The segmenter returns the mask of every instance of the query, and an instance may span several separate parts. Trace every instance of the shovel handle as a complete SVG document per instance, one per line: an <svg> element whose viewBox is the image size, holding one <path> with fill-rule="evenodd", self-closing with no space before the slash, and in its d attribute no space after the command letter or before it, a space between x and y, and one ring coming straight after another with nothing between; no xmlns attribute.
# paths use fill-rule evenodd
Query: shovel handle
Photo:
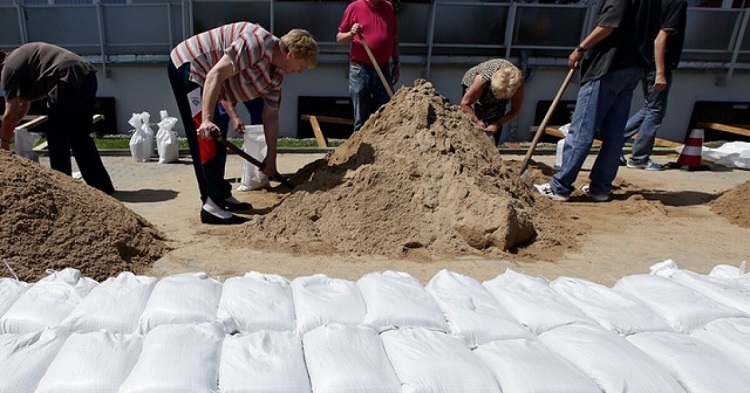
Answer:
<svg viewBox="0 0 750 393"><path fill-rule="evenodd" d="M535 150L536 146L542 135L553 113L569 83L576 69L570 68L568 73L557 94L550 106L542 122L536 132L522 164L520 172L523 175Z"/></svg>
<svg viewBox="0 0 750 393"><path fill-rule="evenodd" d="M367 43L364 38L361 32L359 32L358 35L365 50L379 77L390 97L392 98L394 94L380 67L373 54Z"/></svg>
<svg viewBox="0 0 750 393"><path fill-rule="evenodd" d="M262 171L265 167L264 163L256 159L232 143L226 140L219 134L214 133L213 135L217 140L221 144L226 147L233 152L237 154L257 167ZM283 185L290 189L290 190L294 188L292 184L277 171L276 171L271 178L279 182Z"/></svg>

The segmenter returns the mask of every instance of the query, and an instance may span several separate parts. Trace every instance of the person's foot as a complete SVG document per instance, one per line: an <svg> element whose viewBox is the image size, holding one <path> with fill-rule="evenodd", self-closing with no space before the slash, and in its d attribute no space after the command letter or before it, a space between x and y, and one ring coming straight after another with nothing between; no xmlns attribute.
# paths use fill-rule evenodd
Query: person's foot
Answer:
<svg viewBox="0 0 750 393"><path fill-rule="evenodd" d="M648 163L648 161L636 161L631 158L627 160L626 165L628 168L635 169L645 169Z"/></svg>
<svg viewBox="0 0 750 393"><path fill-rule="evenodd" d="M546 197L556 201L568 201L570 197L569 195L563 195L555 193L548 182L544 184L533 184L534 188L541 194Z"/></svg>
<svg viewBox="0 0 750 393"><path fill-rule="evenodd" d="M649 160L647 165L645 168L646 171L663 171L666 169L666 165L658 163L652 160Z"/></svg>
<svg viewBox="0 0 750 393"><path fill-rule="evenodd" d="M592 201L597 202L604 202L609 201L610 198L608 194L602 194L592 193L590 190L590 186L591 185L588 184L581 186L580 190L588 196Z"/></svg>
<svg viewBox="0 0 750 393"><path fill-rule="evenodd" d="M233 196L228 198L224 202L224 209L231 211L240 211L253 210L253 205L247 202L243 202L238 200Z"/></svg>
<svg viewBox="0 0 750 393"><path fill-rule="evenodd" d="M619 166L626 166L628 161L623 153L620 155Z"/></svg>
<svg viewBox="0 0 750 393"><path fill-rule="evenodd" d="M200 219L202 224L219 225L227 225L240 224L246 222L247 218L231 214L226 218L220 217L208 212L204 209L201 209Z"/></svg>

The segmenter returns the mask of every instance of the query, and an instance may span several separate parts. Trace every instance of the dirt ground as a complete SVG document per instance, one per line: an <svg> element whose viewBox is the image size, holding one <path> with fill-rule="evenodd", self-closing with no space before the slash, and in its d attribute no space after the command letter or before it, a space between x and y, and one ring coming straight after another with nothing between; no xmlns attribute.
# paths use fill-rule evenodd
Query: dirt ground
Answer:
<svg viewBox="0 0 750 393"><path fill-rule="evenodd" d="M619 185L609 203L593 203L580 195L561 205L565 212L554 219L576 222L580 232L573 235L580 240L580 247L554 255L543 253L540 259L489 258L468 256L429 261L368 255L300 255L293 252L268 252L247 246L240 233L246 228L205 226L199 223L199 198L189 159L185 158L174 164L138 163L129 157L105 157L104 161L118 191L113 195L129 208L145 218L166 235L171 251L155 262L149 274L160 277L181 272L203 271L219 277L241 275L249 271L280 274L288 278L321 273L329 276L355 280L370 272L388 270L405 271L426 283L440 269L448 269L483 280L493 278L509 268L551 280L561 276L578 277L609 285L625 275L648 272L649 265L668 259L674 259L680 267L707 274L716 263L736 265L750 258L750 228L733 224L726 218L713 212L709 204L722 193L750 181L750 171L716 167L710 172L692 172L677 170L651 172L621 168L615 183ZM251 202L260 214L273 208L283 194L262 190L234 193L238 199ZM288 175L325 155L317 154L280 154L279 171ZM239 179L243 173L241 157L230 155L227 167L227 177ZM594 156L589 156L578 182L584 183ZM534 156L542 164L553 165L554 156ZM656 156L663 162L676 160L676 156ZM505 156L507 160L521 161L523 156Z"/></svg>

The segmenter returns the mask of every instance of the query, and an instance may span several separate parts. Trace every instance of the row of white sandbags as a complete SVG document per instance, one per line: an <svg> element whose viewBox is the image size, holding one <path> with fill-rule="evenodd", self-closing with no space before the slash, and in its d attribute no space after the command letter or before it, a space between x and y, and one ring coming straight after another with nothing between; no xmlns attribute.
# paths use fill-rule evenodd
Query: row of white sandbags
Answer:
<svg viewBox="0 0 750 393"><path fill-rule="evenodd" d="M293 331L266 331L228 336L220 323L202 324L159 325L146 335L105 332L71 333L61 327L16 335L0 335L0 393L42 393L285 392L506 392L546 393L605 392L667 393L672 392L741 392L750 384L750 318L716 320L688 335L671 332L649 332L632 335L626 338L597 326L581 324L566 325L545 332L538 338L516 338L491 341L471 350L461 340L442 332L418 328L393 329L380 333L370 327L330 324L313 329L301 338Z"/></svg>
<svg viewBox="0 0 750 393"><path fill-rule="evenodd" d="M624 277L612 288L579 279L562 277L550 282L510 270L484 283L450 271L440 271L425 287L409 274L388 271L366 275L356 282L316 275L288 280L280 276L252 272L221 283L202 273L173 275L158 281L154 278L124 273L98 284L73 268L56 272L32 285L8 279L0 279L0 333L24 333L60 325L72 331L96 331L102 329L117 333L146 333L160 324L221 322L231 332L251 332L263 330L295 330L301 334L327 323L335 323L372 326L378 332L397 327L418 327L449 332L461 338L471 347L497 339L528 337L571 323L596 324L624 335L647 331L670 330L687 333L716 319L747 316L750 311L749 281L744 274L735 278L704 276L673 267L670 279L659 275L635 275Z"/></svg>

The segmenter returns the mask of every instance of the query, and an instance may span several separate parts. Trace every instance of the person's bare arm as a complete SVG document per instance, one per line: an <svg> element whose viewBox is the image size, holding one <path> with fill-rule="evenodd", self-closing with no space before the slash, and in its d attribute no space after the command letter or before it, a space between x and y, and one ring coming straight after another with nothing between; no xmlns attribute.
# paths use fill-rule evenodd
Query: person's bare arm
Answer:
<svg viewBox="0 0 750 393"><path fill-rule="evenodd" d="M579 49L588 50L592 48L611 34L615 28L596 26L589 34L569 56L569 67L574 69L578 67L579 63L583 56L583 51Z"/></svg>
<svg viewBox="0 0 750 393"><path fill-rule="evenodd" d="M654 92L662 92L667 86L665 57L667 40L670 34L668 30L660 30L654 42L654 55L656 70L656 76L653 88Z"/></svg>
<svg viewBox="0 0 750 393"><path fill-rule="evenodd" d="M398 36L394 36L393 43L393 48L392 52L391 57L393 64L391 75L391 83L396 84L400 78L400 59L399 40Z"/></svg>
<svg viewBox="0 0 750 393"><path fill-rule="evenodd" d="M234 70L229 56L224 55L208 73L203 87L202 106L202 122L197 131L200 137L206 139L211 139L211 132L220 130L213 120L215 107L219 98L219 93L223 82L234 74Z"/></svg>
<svg viewBox="0 0 750 393"><path fill-rule="evenodd" d="M276 174L276 168L277 146L279 126L279 107L272 107L267 101L263 108L262 116L267 148L267 153L264 162L265 166L262 172L271 178Z"/></svg>
<svg viewBox="0 0 750 393"><path fill-rule="evenodd" d="M466 91L461 101L461 106L464 111L471 115L472 118L477 127L484 129L485 125L476 115L472 107L472 105L478 101L482 94L484 89L484 83L481 75L477 75L471 85Z"/></svg>
<svg viewBox="0 0 750 393"><path fill-rule="evenodd" d="M358 23L354 23L351 28L349 32L337 32L336 39L337 43L342 44L347 44L352 42L353 38L362 31L362 26Z"/></svg>
<svg viewBox="0 0 750 393"><path fill-rule="evenodd" d="M244 134L244 123L242 119L238 114L235 107L235 104L228 101L222 98L220 101L223 108L224 108L232 123L232 126L235 131L240 134Z"/></svg>
<svg viewBox="0 0 750 393"><path fill-rule="evenodd" d="M18 124L28 112L30 101L22 100L18 97L15 97L6 101L4 111L2 124L0 127L0 149L9 150L9 143L15 128Z"/></svg>

